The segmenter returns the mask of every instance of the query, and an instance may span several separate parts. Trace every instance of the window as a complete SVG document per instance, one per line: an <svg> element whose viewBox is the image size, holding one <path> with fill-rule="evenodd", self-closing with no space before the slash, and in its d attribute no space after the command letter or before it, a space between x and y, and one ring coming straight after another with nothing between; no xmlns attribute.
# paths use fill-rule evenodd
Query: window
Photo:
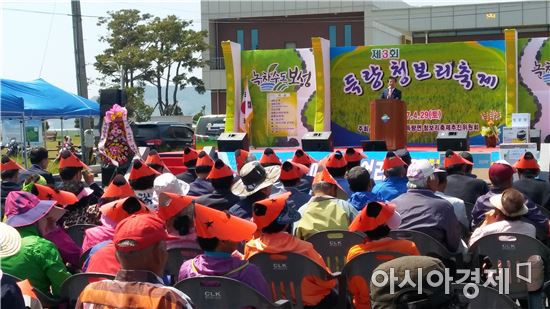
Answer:
<svg viewBox="0 0 550 309"><path fill-rule="evenodd" d="M329 34L330 46L332 47L336 47L337 34L336 33L336 26L329 26Z"/></svg>
<svg viewBox="0 0 550 309"><path fill-rule="evenodd" d="M352 44L352 25L345 25L344 28L344 46L351 46Z"/></svg>
<svg viewBox="0 0 550 309"><path fill-rule="evenodd" d="M295 49L296 47L296 42L285 42L285 49Z"/></svg>
<svg viewBox="0 0 550 309"><path fill-rule="evenodd" d="M251 29L251 49L254 50L258 49L258 30L256 29Z"/></svg>
<svg viewBox="0 0 550 309"><path fill-rule="evenodd" d="M245 49L244 46L244 31L242 30L237 30L237 44L238 42L241 46L241 49Z"/></svg>

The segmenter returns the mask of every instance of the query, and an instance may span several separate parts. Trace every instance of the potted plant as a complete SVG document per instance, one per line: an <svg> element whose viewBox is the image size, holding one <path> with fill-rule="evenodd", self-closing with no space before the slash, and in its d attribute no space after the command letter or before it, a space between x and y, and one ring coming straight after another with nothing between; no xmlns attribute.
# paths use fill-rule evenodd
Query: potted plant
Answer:
<svg viewBox="0 0 550 309"><path fill-rule="evenodd" d="M499 126L501 118L501 112L494 110L489 111L480 113L482 121L486 124L481 126L480 134L485 137L485 142L487 147L494 148L499 142L499 137L500 131Z"/></svg>

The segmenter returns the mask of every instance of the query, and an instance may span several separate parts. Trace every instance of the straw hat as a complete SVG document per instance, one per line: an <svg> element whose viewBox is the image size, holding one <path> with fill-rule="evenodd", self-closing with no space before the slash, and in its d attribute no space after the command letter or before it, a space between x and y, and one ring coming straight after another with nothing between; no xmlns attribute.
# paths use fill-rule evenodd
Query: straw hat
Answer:
<svg viewBox="0 0 550 309"><path fill-rule="evenodd" d="M8 257L16 254L20 250L21 244L21 237L18 231L14 228L0 221L0 258Z"/></svg>
<svg viewBox="0 0 550 309"><path fill-rule="evenodd" d="M239 172L240 179L234 184L231 189L232 193L238 196L245 197L249 196L261 190L274 184L279 178L281 171L281 166L277 165L267 167L263 167L258 161L254 161L245 164Z"/></svg>

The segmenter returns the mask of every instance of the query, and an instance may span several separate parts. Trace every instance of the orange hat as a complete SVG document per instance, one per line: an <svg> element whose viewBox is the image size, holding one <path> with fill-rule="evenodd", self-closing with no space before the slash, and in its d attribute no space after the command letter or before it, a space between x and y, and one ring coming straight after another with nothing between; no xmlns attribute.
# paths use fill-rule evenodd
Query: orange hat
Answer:
<svg viewBox="0 0 550 309"><path fill-rule="evenodd" d="M235 158L236 162L237 170L239 170L243 167L246 162L249 155L249 152L245 150L241 149L237 149L235 152Z"/></svg>
<svg viewBox="0 0 550 309"><path fill-rule="evenodd" d="M206 179L218 179L233 176L233 172L229 166L225 164L222 160L218 159L214 164L214 165Z"/></svg>
<svg viewBox="0 0 550 309"><path fill-rule="evenodd" d="M367 157L364 153L356 151L354 148L347 148L345 153L344 157L347 162L356 162L360 161L364 158L368 158Z"/></svg>
<svg viewBox="0 0 550 309"><path fill-rule="evenodd" d="M363 232L371 231L382 225L387 225L391 229L397 229L401 223L401 218L398 212L395 211L396 205L394 204L382 202L369 202L360 212L352 222L349 227L349 231L354 232L360 231Z"/></svg>
<svg viewBox="0 0 550 309"><path fill-rule="evenodd" d="M118 173L113 179L111 183L105 189L102 198L123 198L133 196L135 196L135 193L129 184L123 176Z"/></svg>
<svg viewBox="0 0 550 309"><path fill-rule="evenodd" d="M301 164L306 166L310 166L313 163L318 162L312 158L312 157L301 149L297 149L299 150L296 150L294 155L292 159L291 160L292 162Z"/></svg>
<svg viewBox="0 0 550 309"><path fill-rule="evenodd" d="M328 171L329 170L324 169L321 171L317 172L317 173L315 176L312 184L314 185L321 182L325 182L339 186L338 185L338 183Z"/></svg>
<svg viewBox="0 0 550 309"><path fill-rule="evenodd" d="M1 168L0 170L1 172L13 170L19 170L23 169L19 164L12 160L13 159L8 158L8 161L5 163L1 163Z"/></svg>
<svg viewBox="0 0 550 309"><path fill-rule="evenodd" d="M70 192L66 191L58 190L48 186L42 185L35 183L34 186L38 192L37 195L38 199L43 200L53 200L57 201L57 204L64 206L71 205L77 203L79 200L76 195Z"/></svg>
<svg viewBox="0 0 550 309"><path fill-rule="evenodd" d="M282 164L281 173L279 179L284 180L288 180L299 179L301 178L308 173L309 169L309 168L304 165L297 163L295 163L290 161L286 161Z"/></svg>
<svg viewBox="0 0 550 309"><path fill-rule="evenodd" d="M393 168L400 166L406 166L407 164L398 156L394 153L394 152L391 151L387 152L387 153L382 166L382 170L385 170Z"/></svg>
<svg viewBox="0 0 550 309"><path fill-rule="evenodd" d="M154 169L143 163L144 162L136 158L133 163L129 178L129 180L134 180L145 177L153 175L160 175L160 173Z"/></svg>
<svg viewBox="0 0 550 309"><path fill-rule="evenodd" d="M185 195L180 195L173 193L165 192L161 192L159 198L159 206L157 211L157 215L162 219L166 221L173 217L192 204L192 202L198 197L194 197Z"/></svg>
<svg viewBox="0 0 550 309"><path fill-rule="evenodd" d="M447 168L454 165L473 165L473 163L467 160L458 154L452 151L448 150L445 155L444 162L444 168Z"/></svg>
<svg viewBox="0 0 550 309"><path fill-rule="evenodd" d="M195 204L195 228L197 236L203 238L219 238L217 239L237 242L246 241L252 239L257 227L253 222L234 216L226 212L221 211L198 204Z"/></svg>
<svg viewBox="0 0 550 309"><path fill-rule="evenodd" d="M185 164L188 162L195 160L197 160L198 156L198 154L196 150L189 147L186 147L184 150L183 159L183 163Z"/></svg>
<svg viewBox="0 0 550 309"><path fill-rule="evenodd" d="M145 164L149 165L153 164L154 165L158 165L162 166L166 168L166 166L165 164L156 150L151 150L149 153L145 162Z"/></svg>
<svg viewBox="0 0 550 309"><path fill-rule="evenodd" d="M275 221L279 224L284 225L293 223L301 219L300 213L286 203L291 193L286 191L285 193L256 202L253 206L253 222L257 225L257 229L260 230L268 226Z"/></svg>
<svg viewBox="0 0 550 309"><path fill-rule="evenodd" d="M277 165L281 165L282 164L279 158L274 152L271 148L266 148L261 158L260 159L260 164L269 164L273 165L273 164Z"/></svg>
<svg viewBox="0 0 550 309"><path fill-rule="evenodd" d="M517 169L539 169L540 171L540 167L538 164L537 160L536 160L531 152L525 152L520 159L516 162L515 163L513 167Z"/></svg>
<svg viewBox="0 0 550 309"><path fill-rule="evenodd" d="M101 214L117 223L123 220L133 214L145 213L149 212L148 208L138 199L135 197L127 197L102 205L100 208Z"/></svg>
<svg viewBox="0 0 550 309"><path fill-rule="evenodd" d="M68 167L80 167L85 169L89 169L90 168L86 165L71 152L69 152L69 156L65 158L64 159L61 155L60 160L59 167L60 169Z"/></svg>
<svg viewBox="0 0 550 309"><path fill-rule="evenodd" d="M201 151L198 155L198 158L196 163L196 167L200 166L204 166L211 167L214 165L214 161L212 159L205 151Z"/></svg>
<svg viewBox="0 0 550 309"><path fill-rule="evenodd" d="M328 168L342 168L347 166L347 162L346 160L340 151L335 151L328 156L323 159L323 165L327 167Z"/></svg>

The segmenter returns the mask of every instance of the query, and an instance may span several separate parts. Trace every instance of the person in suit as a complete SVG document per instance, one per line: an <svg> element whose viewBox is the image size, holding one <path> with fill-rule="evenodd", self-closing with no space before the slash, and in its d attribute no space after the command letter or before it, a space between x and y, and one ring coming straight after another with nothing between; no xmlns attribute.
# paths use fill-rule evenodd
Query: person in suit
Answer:
<svg viewBox="0 0 550 309"><path fill-rule="evenodd" d="M388 88L384 89L382 93L380 98L383 99L394 99L401 100L402 96L402 94L400 90L396 88L395 88L397 81L398 80L394 77L390 77L388 80Z"/></svg>

